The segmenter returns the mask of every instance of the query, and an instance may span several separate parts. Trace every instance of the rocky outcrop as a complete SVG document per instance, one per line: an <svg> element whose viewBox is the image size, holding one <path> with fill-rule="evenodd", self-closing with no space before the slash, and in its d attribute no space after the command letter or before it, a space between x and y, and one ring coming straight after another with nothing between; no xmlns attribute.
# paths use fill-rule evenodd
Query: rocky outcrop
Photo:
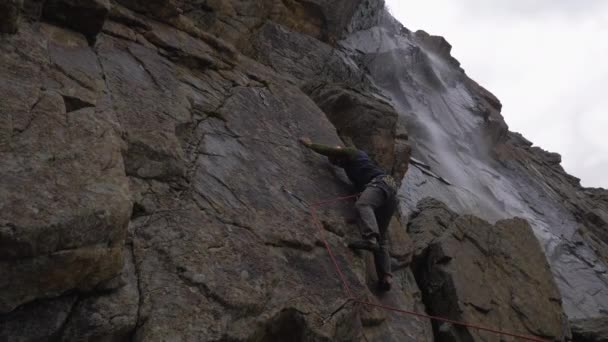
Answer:
<svg viewBox="0 0 608 342"><path fill-rule="evenodd" d="M522 220L502 221L495 226L463 213L472 211L485 219L516 203L555 213L553 205L541 208L541 195L497 205L492 199L482 203L476 195L492 193L501 176L565 189L564 181L576 189L576 181L560 173L556 156L545 154L506 130L498 99L465 76L442 38L408 31L388 16L381 0L147 1L139 0L25 1L17 33L0 35L0 136L0 324L0 340L191 341L430 341L443 338L427 319L357 304L346 296L324 244L326 240L357 299L422 313L430 311L503 329L557 339L563 338L559 301L537 244ZM358 235L352 201L337 202L318 209L322 230L318 231L309 217L312 202L353 192L340 171L296 142L302 135L327 144L350 144L366 150L399 180L406 171L400 218L390 224L391 256L396 284L390 293L378 293L372 258L346 248L346 241ZM604 251L605 192L586 189L576 192L579 200L566 209L580 222L581 241L599 255ZM429 291L428 276L455 284L449 296L439 302ZM429 195L456 205L456 213L439 202L425 202L405 230L410 211ZM462 160L485 169L465 175L447 172L461 167ZM546 293L529 301L519 300L537 286ZM443 136L441 115L449 111L449 134ZM481 182L463 191L463 185L472 174ZM485 278L503 285L494 289L482 287ZM479 162L481 154L507 169ZM423 161L409 168L411 152ZM508 277L530 281L519 288ZM509 155L530 162L511 165ZM528 175L534 167L542 170L538 179ZM443 311L446 303L463 312ZM535 317L538 310L550 308L549 314ZM535 227L537 217L522 215ZM486 335L455 330L476 338ZM596 297L601 306L601 288Z"/></svg>
<svg viewBox="0 0 608 342"><path fill-rule="evenodd" d="M338 128L340 136L354 146L360 146L365 148L384 169L390 170L397 179L401 179L407 170L411 150L407 141L408 135L397 135L397 112L388 104L380 99L371 97L360 93L355 89L351 89L336 85L321 85L311 91L311 96L325 113L334 125ZM369 132L364 135L358 134L364 131Z"/></svg>
<svg viewBox="0 0 608 342"><path fill-rule="evenodd" d="M408 231L415 237L418 251L415 260L415 272L418 283L423 292L425 304L430 313L457 321L474 322L478 325L497 328L503 331L555 341L562 341L569 337L567 322L562 310L560 294L554 283L550 269L538 242L526 221L520 219L502 220L493 225L473 216L458 216L441 203L434 200L423 200L409 223ZM435 327L437 341L499 341L501 337L483 331L451 325L447 323L436 323Z"/></svg>

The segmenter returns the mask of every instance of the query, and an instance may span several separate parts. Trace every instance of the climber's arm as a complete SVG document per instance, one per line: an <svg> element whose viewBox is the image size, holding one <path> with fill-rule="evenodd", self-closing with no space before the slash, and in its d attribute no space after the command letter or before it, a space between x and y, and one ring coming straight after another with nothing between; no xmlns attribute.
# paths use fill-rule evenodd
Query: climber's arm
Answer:
<svg viewBox="0 0 608 342"><path fill-rule="evenodd" d="M350 148L334 147L326 145L313 143L307 138L303 138L299 140L304 144L304 145L317 153L328 157L341 158L346 158L351 159L356 157L358 150L354 148Z"/></svg>

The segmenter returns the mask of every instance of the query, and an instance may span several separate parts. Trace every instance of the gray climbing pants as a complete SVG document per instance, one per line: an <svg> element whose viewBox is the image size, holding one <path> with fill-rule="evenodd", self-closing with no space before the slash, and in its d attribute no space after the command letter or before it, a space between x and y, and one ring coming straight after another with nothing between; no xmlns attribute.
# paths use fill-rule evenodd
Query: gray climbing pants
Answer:
<svg viewBox="0 0 608 342"><path fill-rule="evenodd" d="M379 279L387 274L391 274L391 269L388 239L388 228L392 217L396 208L396 189L393 187L383 182L379 182L367 186L360 196L356 203L356 207L359 214L359 225L363 239L375 237L379 243L380 249L374 253L374 257L376 269Z"/></svg>

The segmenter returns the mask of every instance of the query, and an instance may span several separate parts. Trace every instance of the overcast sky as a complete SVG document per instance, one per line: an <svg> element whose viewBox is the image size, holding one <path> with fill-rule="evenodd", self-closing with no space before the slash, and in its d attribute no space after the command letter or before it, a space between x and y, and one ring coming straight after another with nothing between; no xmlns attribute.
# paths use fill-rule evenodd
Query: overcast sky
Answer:
<svg viewBox="0 0 608 342"><path fill-rule="evenodd" d="M584 186L608 188L608 0L385 0L391 12L409 30L423 29L431 34L444 36L453 46L452 55L459 60L468 75L497 96L503 104L502 113L512 131L520 132L537 146L562 155L562 164L568 172L579 178Z"/></svg>

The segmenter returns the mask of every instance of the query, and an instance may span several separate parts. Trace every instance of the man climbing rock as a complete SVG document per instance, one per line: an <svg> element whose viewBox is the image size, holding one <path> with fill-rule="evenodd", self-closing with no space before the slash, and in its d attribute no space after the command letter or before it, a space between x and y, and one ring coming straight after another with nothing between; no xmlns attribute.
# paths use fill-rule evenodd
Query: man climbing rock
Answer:
<svg viewBox="0 0 608 342"><path fill-rule="evenodd" d="M312 150L327 157L331 163L344 169L349 179L361 193L356 203L356 207L359 215L359 226L361 231L362 239L349 242L349 248L367 250L373 252L380 290L389 291L392 283L392 278L387 236L389 223L396 208L396 196L397 188L395 180L378 166L364 151L349 147L333 146L312 143L309 138L300 138L301 143Z"/></svg>

